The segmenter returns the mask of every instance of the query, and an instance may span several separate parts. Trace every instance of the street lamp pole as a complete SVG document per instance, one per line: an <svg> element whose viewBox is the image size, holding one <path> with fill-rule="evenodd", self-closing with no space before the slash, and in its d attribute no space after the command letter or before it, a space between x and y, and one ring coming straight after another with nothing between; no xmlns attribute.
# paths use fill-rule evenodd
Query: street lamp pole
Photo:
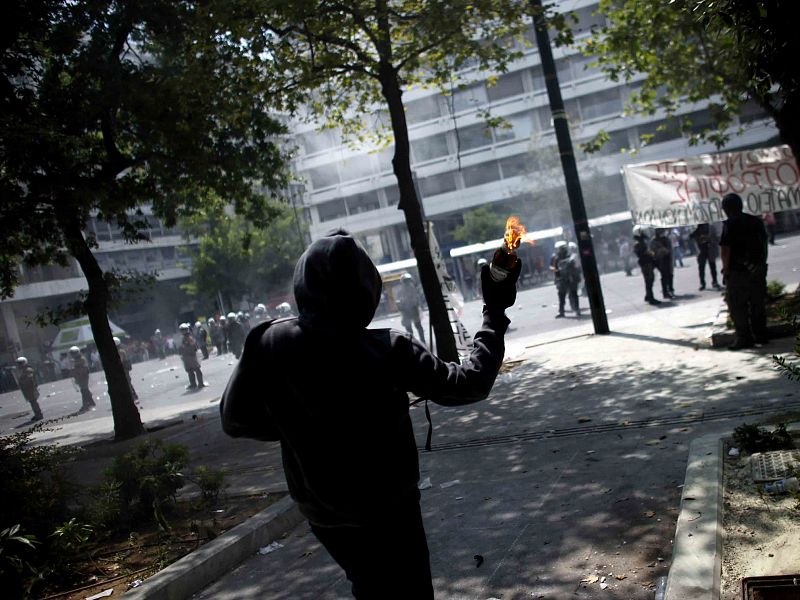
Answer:
<svg viewBox="0 0 800 600"><path fill-rule="evenodd" d="M609 334L609 328L597 265L570 134L568 120L560 90L547 27L541 0L531 0L534 28L549 100L566 186L588 296L594 328L596 334Z"/></svg>

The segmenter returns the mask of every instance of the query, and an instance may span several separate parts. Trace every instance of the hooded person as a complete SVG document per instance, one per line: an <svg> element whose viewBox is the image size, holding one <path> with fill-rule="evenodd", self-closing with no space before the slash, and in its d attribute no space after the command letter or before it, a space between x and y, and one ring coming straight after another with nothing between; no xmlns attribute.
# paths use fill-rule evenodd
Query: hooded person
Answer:
<svg viewBox="0 0 800 600"><path fill-rule="evenodd" d="M428 549L420 509L418 452L409 411L408 391L442 405L464 405L487 398L503 360L505 332L510 322L503 311L514 304L521 262L503 282L493 282L487 267L482 271L484 300L483 325L474 337L474 349L463 364L443 362L408 334L388 329L367 329L380 302L382 283L378 271L360 244L348 233L340 229L312 243L297 262L294 275L294 293L299 316L268 321L255 327L246 340L244 351L221 399L222 428L231 436L280 441L288 488L315 535L344 569L356 598L433 598Z"/></svg>

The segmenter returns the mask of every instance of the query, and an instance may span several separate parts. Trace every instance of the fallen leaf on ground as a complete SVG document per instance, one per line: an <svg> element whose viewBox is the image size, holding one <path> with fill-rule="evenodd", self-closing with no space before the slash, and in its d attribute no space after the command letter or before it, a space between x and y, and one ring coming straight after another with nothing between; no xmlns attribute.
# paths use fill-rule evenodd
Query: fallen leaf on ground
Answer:
<svg viewBox="0 0 800 600"><path fill-rule="evenodd" d="M625 575L616 575L615 578L616 579L621 581L622 580L626 579L628 577Z"/></svg>
<svg viewBox="0 0 800 600"><path fill-rule="evenodd" d="M644 514L644 516L648 518L653 518L651 517L655 516L655 512L653 511L646 511Z"/></svg>
<svg viewBox="0 0 800 600"><path fill-rule="evenodd" d="M591 584L595 583L599 581L599 577L596 575L592 575L590 576L585 578L581 580L581 583L586 583Z"/></svg>

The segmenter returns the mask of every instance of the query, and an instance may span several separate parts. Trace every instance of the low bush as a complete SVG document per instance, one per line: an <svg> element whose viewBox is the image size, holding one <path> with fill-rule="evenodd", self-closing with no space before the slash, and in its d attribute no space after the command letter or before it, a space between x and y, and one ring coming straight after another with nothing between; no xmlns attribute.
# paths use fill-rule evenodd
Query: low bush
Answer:
<svg viewBox="0 0 800 600"><path fill-rule="evenodd" d="M734 429L733 440L734 444L740 449L748 453L763 452L785 449L790 449L794 448L794 442L787 430L785 424L781 424L773 431L769 431L757 425L746 423Z"/></svg>

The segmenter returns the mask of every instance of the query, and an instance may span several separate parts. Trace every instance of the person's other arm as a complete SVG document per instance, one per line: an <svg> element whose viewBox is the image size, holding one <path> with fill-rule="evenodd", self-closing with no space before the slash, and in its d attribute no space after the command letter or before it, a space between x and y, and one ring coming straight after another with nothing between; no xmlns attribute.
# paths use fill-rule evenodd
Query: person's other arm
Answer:
<svg viewBox="0 0 800 600"><path fill-rule="evenodd" d="M485 399L491 391L504 356L504 336L510 322L503 311L514 304L516 297L516 285L521 269L521 260L514 269L503 282L496 282L491 278L488 265L482 267L481 278L484 298L483 321L481 328L475 335L471 354L462 364L443 361L431 353L416 341L406 338L398 339L398 344L410 344L402 350L400 381L413 393L444 405L462 405Z"/></svg>

